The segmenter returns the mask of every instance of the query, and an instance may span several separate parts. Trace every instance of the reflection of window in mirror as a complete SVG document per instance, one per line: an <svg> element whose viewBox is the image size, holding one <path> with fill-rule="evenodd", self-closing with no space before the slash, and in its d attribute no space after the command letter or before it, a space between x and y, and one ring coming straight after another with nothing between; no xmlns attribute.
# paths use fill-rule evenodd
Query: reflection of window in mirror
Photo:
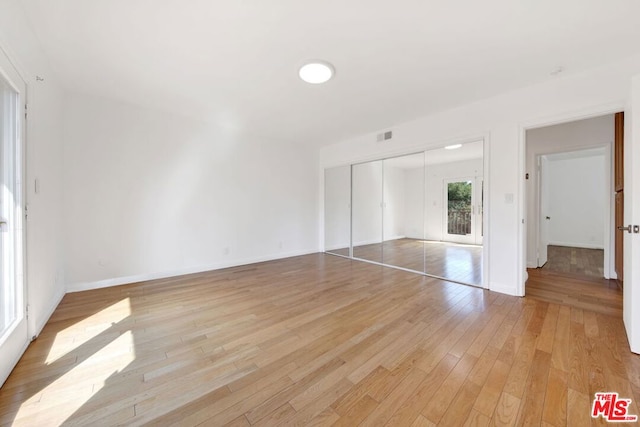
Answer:
<svg viewBox="0 0 640 427"><path fill-rule="evenodd" d="M445 148L429 150L425 154L425 273L451 280L478 285L482 284L483 192L483 141L452 145Z"/></svg>

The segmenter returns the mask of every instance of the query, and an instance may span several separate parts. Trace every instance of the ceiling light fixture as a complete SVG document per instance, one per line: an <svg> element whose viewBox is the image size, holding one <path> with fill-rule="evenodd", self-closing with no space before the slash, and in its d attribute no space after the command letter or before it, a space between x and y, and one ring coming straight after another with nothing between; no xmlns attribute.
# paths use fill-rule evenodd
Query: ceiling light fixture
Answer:
<svg viewBox="0 0 640 427"><path fill-rule="evenodd" d="M462 147L462 144L456 144L452 145L449 145L444 147L445 149L450 150L457 149Z"/></svg>
<svg viewBox="0 0 640 427"><path fill-rule="evenodd" d="M299 77L304 81L311 84L321 84L326 82L332 78L335 73L334 67L326 61L309 61L299 69Z"/></svg>

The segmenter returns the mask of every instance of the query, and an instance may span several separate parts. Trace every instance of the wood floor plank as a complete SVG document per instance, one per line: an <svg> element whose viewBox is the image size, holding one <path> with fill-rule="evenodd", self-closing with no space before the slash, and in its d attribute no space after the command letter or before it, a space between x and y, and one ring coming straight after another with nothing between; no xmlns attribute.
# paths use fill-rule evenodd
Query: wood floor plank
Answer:
<svg viewBox="0 0 640 427"><path fill-rule="evenodd" d="M567 373L561 370L551 367L549 371L549 375L547 385L547 390L545 394L543 410L542 420L550 425L561 427L567 425L566 417L567 413Z"/></svg>
<svg viewBox="0 0 640 427"><path fill-rule="evenodd" d="M616 391L633 400L630 410L637 414L640 391L640 357L629 350L621 314L619 290L596 279L578 279L563 273L533 272L532 296L519 298L333 256L316 254L66 295L36 341L32 343L0 391L0 426L63 425L274 425L379 425L396 426L471 425L590 425L590 404L596 391Z"/></svg>

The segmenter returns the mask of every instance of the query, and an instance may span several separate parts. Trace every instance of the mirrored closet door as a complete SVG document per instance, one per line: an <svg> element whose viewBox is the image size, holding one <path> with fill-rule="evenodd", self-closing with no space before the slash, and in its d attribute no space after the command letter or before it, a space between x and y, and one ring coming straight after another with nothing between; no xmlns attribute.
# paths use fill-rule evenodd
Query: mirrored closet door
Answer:
<svg viewBox="0 0 640 427"><path fill-rule="evenodd" d="M325 246L327 252L382 264L448 280L480 286L483 282L482 266L484 222L483 142L479 141L352 165L348 175L346 166L325 170ZM346 245L349 230L351 246Z"/></svg>
<svg viewBox="0 0 640 427"><path fill-rule="evenodd" d="M483 283L482 264L483 250L482 246L484 198L483 185L484 145L482 141L458 144L425 152L425 273L434 276L458 282L479 285Z"/></svg>
<svg viewBox="0 0 640 427"><path fill-rule="evenodd" d="M382 215L383 203L383 160L352 165L352 229L353 257L379 263L383 262L382 244L383 240Z"/></svg>
<svg viewBox="0 0 640 427"><path fill-rule="evenodd" d="M387 159L383 160L383 260L384 264L390 265L419 272L425 272L424 235L424 152Z"/></svg>
<svg viewBox="0 0 640 427"><path fill-rule="evenodd" d="M351 235L351 167L347 165L333 168L325 170L325 251L329 253L350 257Z"/></svg>

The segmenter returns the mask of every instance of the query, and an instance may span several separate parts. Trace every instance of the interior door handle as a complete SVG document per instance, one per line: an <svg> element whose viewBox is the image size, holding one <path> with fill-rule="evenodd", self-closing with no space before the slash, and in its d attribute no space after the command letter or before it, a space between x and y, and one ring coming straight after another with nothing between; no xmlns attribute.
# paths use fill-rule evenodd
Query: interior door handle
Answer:
<svg viewBox="0 0 640 427"><path fill-rule="evenodd" d="M617 229L621 231L627 231L628 233L632 233L632 226L630 225L626 226L618 226Z"/></svg>

